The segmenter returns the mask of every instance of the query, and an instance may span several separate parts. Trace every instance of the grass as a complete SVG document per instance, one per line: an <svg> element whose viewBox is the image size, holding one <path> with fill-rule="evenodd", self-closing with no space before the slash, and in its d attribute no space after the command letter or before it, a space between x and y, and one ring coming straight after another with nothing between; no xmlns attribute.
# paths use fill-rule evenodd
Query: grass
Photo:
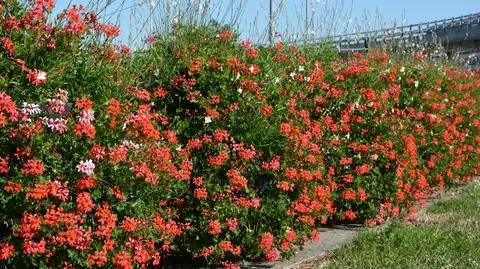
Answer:
<svg viewBox="0 0 480 269"><path fill-rule="evenodd" d="M420 268L424 269L455 268L480 268L480 184L477 183L463 191L460 196L434 205L417 222L411 223L394 222L384 229L374 229L363 232L351 243L337 250L330 261L316 265L316 268L336 269L345 268Z"/></svg>

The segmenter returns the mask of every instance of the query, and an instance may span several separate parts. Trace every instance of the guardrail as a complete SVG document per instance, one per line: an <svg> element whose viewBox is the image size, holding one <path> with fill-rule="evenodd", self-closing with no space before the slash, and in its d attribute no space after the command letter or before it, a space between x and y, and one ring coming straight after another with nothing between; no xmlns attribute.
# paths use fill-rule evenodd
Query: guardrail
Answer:
<svg viewBox="0 0 480 269"><path fill-rule="evenodd" d="M334 44L339 45L347 45L363 43L367 41L372 41L395 40L409 38L421 37L427 33L449 28L460 27L465 25L476 24L480 24L480 12L467 15L428 22L396 27L364 32L339 35L315 39L316 42L330 41Z"/></svg>

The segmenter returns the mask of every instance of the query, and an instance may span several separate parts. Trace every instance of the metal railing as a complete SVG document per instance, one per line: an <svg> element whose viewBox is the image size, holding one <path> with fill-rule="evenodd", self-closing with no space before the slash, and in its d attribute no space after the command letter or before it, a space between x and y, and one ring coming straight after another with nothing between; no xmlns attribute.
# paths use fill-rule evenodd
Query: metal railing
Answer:
<svg viewBox="0 0 480 269"><path fill-rule="evenodd" d="M329 41L336 45L340 45L357 44L370 41L396 40L400 39L420 37L429 32L450 28L460 27L465 25L476 24L480 23L480 12L472 14L451 18L409 25L363 32L337 35L315 39L316 42Z"/></svg>

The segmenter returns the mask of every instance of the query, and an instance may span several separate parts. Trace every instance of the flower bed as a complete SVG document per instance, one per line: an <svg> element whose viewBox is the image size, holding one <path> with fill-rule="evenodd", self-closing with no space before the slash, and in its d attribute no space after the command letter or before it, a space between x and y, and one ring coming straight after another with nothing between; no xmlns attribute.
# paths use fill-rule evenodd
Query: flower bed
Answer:
<svg viewBox="0 0 480 269"><path fill-rule="evenodd" d="M160 264L167 255L188 255L222 263L225 268L237 268L241 259L277 259L288 256L310 239L317 239L316 227L329 221L365 222L375 226L391 216L409 216L416 211L416 204L434 191L460 180L466 181L478 172L480 147L480 74L447 65L434 65L421 54L398 58L382 52L355 55L346 63L323 47L320 51L278 43L268 48L253 47L249 41L238 42L232 32L220 27L180 27L168 35L149 38L149 49L136 51L134 58L125 46L112 46L111 39L119 33L113 26L100 24L92 13L85 13L78 7L68 10L54 22L46 21L54 1L37 1L32 7L8 0L0 3L0 139L0 221L5 224L0 242L0 263L17 267L60 267L69 268L108 267L131 268Z"/></svg>

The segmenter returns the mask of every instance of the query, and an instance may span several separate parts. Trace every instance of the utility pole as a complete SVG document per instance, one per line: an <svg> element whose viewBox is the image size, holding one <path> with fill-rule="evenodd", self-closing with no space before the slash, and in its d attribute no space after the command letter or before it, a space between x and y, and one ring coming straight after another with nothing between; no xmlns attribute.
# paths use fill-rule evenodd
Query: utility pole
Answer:
<svg viewBox="0 0 480 269"><path fill-rule="evenodd" d="M305 0L305 42L307 42L309 34L308 35L309 31L308 16L308 0Z"/></svg>
<svg viewBox="0 0 480 269"><path fill-rule="evenodd" d="M312 7L311 14L311 29L310 34L312 38L312 40L315 39L315 14L316 8L315 1L314 1L312 2L311 3L311 9Z"/></svg>
<svg viewBox="0 0 480 269"><path fill-rule="evenodd" d="M274 0L269 0L269 42L271 46L273 44L274 34L274 19L273 8Z"/></svg>

